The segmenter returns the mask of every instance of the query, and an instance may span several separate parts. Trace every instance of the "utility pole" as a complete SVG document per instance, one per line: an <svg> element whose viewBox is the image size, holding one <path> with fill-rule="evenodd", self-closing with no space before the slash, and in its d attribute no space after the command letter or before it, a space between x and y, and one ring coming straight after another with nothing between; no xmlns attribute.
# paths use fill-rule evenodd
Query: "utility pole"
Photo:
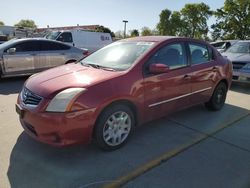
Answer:
<svg viewBox="0 0 250 188"><path fill-rule="evenodd" d="M127 20L123 20L124 24L124 38L126 38L126 24L129 22Z"/></svg>

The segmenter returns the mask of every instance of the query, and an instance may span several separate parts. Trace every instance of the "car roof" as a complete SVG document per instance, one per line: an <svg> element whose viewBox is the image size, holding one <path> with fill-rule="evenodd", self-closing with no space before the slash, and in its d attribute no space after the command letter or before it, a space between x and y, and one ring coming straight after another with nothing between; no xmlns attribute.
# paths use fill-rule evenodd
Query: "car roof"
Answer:
<svg viewBox="0 0 250 188"><path fill-rule="evenodd" d="M125 41L134 41L143 42L141 41L146 42L162 42L170 39L177 38L184 38L184 37L168 36L142 36L140 37L136 37L125 39L122 40Z"/></svg>
<svg viewBox="0 0 250 188"><path fill-rule="evenodd" d="M19 39L15 39L15 41L45 41L58 42L58 41L48 39L44 38L23 38Z"/></svg>
<svg viewBox="0 0 250 188"><path fill-rule="evenodd" d="M17 43L28 41L49 41L50 42L62 44L70 47L72 48L74 47L70 45L59 41L49 39L43 38L23 38L19 39L13 39L9 41L12 41L12 43L10 44Z"/></svg>
<svg viewBox="0 0 250 188"><path fill-rule="evenodd" d="M174 36L140 36L142 37L137 37L129 38L121 40L122 41L126 41L124 42L128 41L141 42L147 42L164 43L166 41L170 40L174 40L178 41L180 39L185 39L187 41L192 42L196 42L200 43L207 44L204 40L195 39L186 37Z"/></svg>

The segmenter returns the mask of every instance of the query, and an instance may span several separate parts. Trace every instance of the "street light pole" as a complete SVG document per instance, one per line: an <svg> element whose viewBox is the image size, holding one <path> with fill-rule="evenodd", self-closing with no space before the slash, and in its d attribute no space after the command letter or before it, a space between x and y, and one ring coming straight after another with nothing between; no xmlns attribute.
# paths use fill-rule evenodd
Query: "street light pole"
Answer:
<svg viewBox="0 0 250 188"><path fill-rule="evenodd" d="M129 22L127 20L123 20L124 24L124 38L126 38L126 24Z"/></svg>

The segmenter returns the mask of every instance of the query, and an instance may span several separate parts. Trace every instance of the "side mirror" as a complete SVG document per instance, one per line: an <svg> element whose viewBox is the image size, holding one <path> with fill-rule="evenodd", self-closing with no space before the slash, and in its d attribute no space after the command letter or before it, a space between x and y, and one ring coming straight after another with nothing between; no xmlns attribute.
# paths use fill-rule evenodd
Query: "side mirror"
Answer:
<svg viewBox="0 0 250 188"><path fill-rule="evenodd" d="M61 35L55 40L63 42L63 36Z"/></svg>
<svg viewBox="0 0 250 188"><path fill-rule="evenodd" d="M170 71L170 70L169 66L165 65L166 64L162 64L158 63L160 64L151 64L149 67L149 72L153 74L166 73Z"/></svg>
<svg viewBox="0 0 250 188"><path fill-rule="evenodd" d="M7 50L7 53L10 54L14 54L16 52L16 48L11 48Z"/></svg>

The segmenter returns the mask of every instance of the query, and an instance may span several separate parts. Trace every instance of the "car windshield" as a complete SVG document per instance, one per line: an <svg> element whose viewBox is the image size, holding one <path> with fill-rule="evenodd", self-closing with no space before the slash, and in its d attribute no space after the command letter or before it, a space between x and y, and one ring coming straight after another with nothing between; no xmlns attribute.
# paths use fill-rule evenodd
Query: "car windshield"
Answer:
<svg viewBox="0 0 250 188"><path fill-rule="evenodd" d="M225 42L215 42L210 44L214 46L214 47L218 49L222 49L225 45Z"/></svg>
<svg viewBox="0 0 250 188"><path fill-rule="evenodd" d="M148 50L151 48L154 43L152 42L116 42L114 43L109 45L101 49L82 60L81 63L84 65L91 65L95 67L103 67L112 69L117 70L125 70L131 67L136 60L141 56Z"/></svg>
<svg viewBox="0 0 250 188"><path fill-rule="evenodd" d="M248 50L250 50L249 46L250 47L249 43L250 45L250 43L246 42L237 42L237 43L230 47L227 51L227 52L234 53L249 53L250 51Z"/></svg>
<svg viewBox="0 0 250 188"><path fill-rule="evenodd" d="M61 32L57 31L53 31L51 32L46 35L45 36L46 39L55 40L56 40L56 39Z"/></svg>

